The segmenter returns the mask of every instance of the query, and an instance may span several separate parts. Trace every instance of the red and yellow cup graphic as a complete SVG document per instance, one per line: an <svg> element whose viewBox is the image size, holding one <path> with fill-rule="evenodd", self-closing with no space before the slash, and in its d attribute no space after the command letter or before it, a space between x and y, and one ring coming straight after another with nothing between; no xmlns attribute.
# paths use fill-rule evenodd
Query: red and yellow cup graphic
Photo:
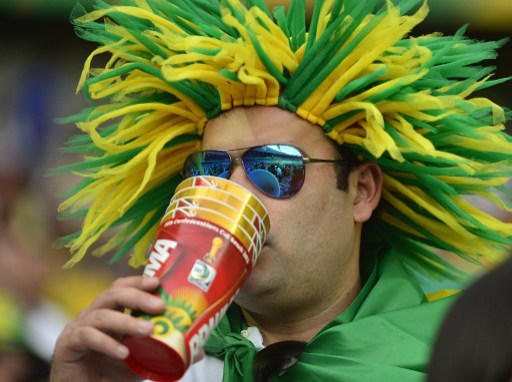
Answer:
<svg viewBox="0 0 512 382"><path fill-rule="evenodd" d="M158 382L175 381L181 378L188 367L200 358L202 349L207 339L225 313L241 285L247 278L256 262L270 226L268 215L264 206L251 192L233 182L221 178L202 176L187 179L178 186L159 228L143 275L159 277L162 285L157 292L166 302L165 312L159 316L140 315L141 319L151 320L155 325L154 333L147 338L125 337L124 342L131 352L125 363L141 376Z"/></svg>

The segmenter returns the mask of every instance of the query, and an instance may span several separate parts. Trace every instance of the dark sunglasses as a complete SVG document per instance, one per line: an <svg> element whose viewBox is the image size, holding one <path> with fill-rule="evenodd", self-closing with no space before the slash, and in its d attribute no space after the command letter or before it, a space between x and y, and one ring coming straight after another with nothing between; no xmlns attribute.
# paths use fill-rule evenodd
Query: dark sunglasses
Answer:
<svg viewBox="0 0 512 382"><path fill-rule="evenodd" d="M344 159L319 159L306 157L300 149L292 145L284 144L269 144L242 149L237 149L226 151L209 150L201 151L192 154L186 159L182 172L184 178L202 175L215 176L227 179L231 176L233 168L233 162L241 162L246 173L251 182L262 192L271 197L282 199L288 198L296 194L303 185L305 177L305 165L312 163L349 163ZM244 150L240 157L232 157L228 152Z"/></svg>
<svg viewBox="0 0 512 382"><path fill-rule="evenodd" d="M290 341L285 341L277 342L264 348L255 355L253 366L253 377L255 382L267 382L271 376L280 374L296 364L307 343L305 342L288 340Z"/></svg>

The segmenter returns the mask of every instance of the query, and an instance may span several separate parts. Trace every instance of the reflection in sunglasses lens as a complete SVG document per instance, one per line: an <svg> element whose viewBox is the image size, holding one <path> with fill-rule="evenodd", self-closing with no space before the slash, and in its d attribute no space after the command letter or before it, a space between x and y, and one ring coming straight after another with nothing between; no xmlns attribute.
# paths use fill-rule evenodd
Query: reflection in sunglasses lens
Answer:
<svg viewBox="0 0 512 382"><path fill-rule="evenodd" d="M247 150L242 157L242 161L246 172L253 183L260 191L272 197L279 198L287 198L295 194L302 186L304 179L304 166L301 152L293 146L283 145L266 145Z"/></svg>
<svg viewBox="0 0 512 382"><path fill-rule="evenodd" d="M231 165L231 159L226 152L218 151L213 151L203 151L192 154L186 160L183 169L183 175L185 178L202 175L216 176L228 179Z"/></svg>
<svg viewBox="0 0 512 382"><path fill-rule="evenodd" d="M302 154L296 147L288 145L264 145L248 149L242 155L241 160L246 173L253 184L263 193L274 198L289 198L298 192L304 183L305 170ZM232 169L232 159L228 153L224 151L207 150L191 154L184 163L183 174L184 178L203 175L216 176L228 179Z"/></svg>

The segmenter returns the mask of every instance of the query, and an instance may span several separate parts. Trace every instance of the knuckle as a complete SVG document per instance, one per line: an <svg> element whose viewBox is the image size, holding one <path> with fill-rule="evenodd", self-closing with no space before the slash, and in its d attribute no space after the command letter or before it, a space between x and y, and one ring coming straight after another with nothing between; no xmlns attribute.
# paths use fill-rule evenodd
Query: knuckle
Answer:
<svg viewBox="0 0 512 382"><path fill-rule="evenodd" d="M75 340L72 342L79 343L85 343L89 340L91 339L91 332L89 327L85 326L78 326L78 325L74 328L72 338Z"/></svg>
<svg viewBox="0 0 512 382"><path fill-rule="evenodd" d="M103 310L95 310L90 313L89 318L89 319L91 323L94 327L102 327L105 321L105 311Z"/></svg>
<svg viewBox="0 0 512 382"><path fill-rule="evenodd" d="M118 293L119 289L117 288L112 288L107 290L100 295L100 298L109 301L114 300L119 292Z"/></svg>
<svg viewBox="0 0 512 382"><path fill-rule="evenodd" d="M115 279L112 283L112 287L119 287L125 285L127 282L128 277L122 277Z"/></svg>
<svg viewBox="0 0 512 382"><path fill-rule="evenodd" d="M74 334L78 329L79 325L76 321L72 321L72 322L67 323L64 327L61 333L61 337L65 337L74 335Z"/></svg>
<svg viewBox="0 0 512 382"><path fill-rule="evenodd" d="M83 310L78 313L80 314L78 314L76 319L77 321L83 319L83 317L84 317L90 312L90 308L89 307L85 309L83 309ZM73 321L72 323L74 323Z"/></svg>

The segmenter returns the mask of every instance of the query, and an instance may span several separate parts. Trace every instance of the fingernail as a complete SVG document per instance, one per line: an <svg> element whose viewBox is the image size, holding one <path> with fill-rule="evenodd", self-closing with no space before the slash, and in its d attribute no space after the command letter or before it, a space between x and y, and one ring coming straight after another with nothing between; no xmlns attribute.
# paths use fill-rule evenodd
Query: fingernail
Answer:
<svg viewBox="0 0 512 382"><path fill-rule="evenodd" d="M128 356L129 352L128 348L122 345L119 345L116 349L116 354L120 357L118 358L124 359Z"/></svg>
<svg viewBox="0 0 512 382"><path fill-rule="evenodd" d="M143 285L150 287L158 284L159 283L159 279L155 277L143 277L143 281L142 279Z"/></svg>
<svg viewBox="0 0 512 382"><path fill-rule="evenodd" d="M162 299L158 297L153 296L151 297L150 297L148 302L149 302L150 305L156 307L156 306L160 306L162 303Z"/></svg>
<svg viewBox="0 0 512 382"><path fill-rule="evenodd" d="M137 324L138 331L142 333L145 333L151 330L153 326L153 325L151 322L142 320L139 320L139 322Z"/></svg>

